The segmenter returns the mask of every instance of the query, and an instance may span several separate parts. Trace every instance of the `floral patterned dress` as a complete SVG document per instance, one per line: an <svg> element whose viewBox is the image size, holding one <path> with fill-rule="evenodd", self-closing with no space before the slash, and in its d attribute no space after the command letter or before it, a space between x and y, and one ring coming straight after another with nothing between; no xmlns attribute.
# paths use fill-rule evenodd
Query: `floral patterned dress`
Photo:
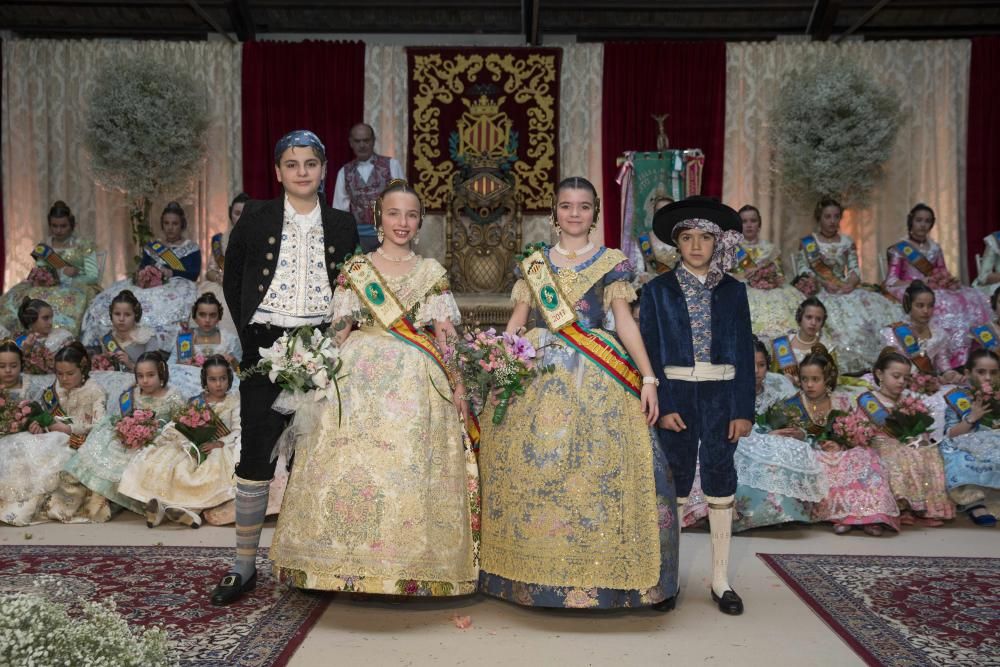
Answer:
<svg viewBox="0 0 1000 667"><path fill-rule="evenodd" d="M890 483L890 487L901 510L909 510L931 519L952 519L955 515L955 508L947 493L943 457L937 446L929 441L918 443L903 443L883 433L874 440L873 447L879 454ZM892 409L896 404L879 392L878 398L887 409Z"/></svg>
<svg viewBox="0 0 1000 667"><path fill-rule="evenodd" d="M990 320L991 316L988 298L975 288L960 286L954 289L935 289L935 310L931 323L932 327L943 332L947 340L948 353L954 367L965 363L968 346L969 328ZM884 288L901 301L908 283L918 279L927 282L928 277L907 260L894 245L887 250L888 266ZM930 239L924 244L918 244L906 238L912 244L930 261L935 271L948 272L941 247Z"/></svg>
<svg viewBox="0 0 1000 667"><path fill-rule="evenodd" d="M450 399L448 378L428 354L377 325L348 286L337 286L333 298L333 320L350 317L361 324L341 346L344 378L340 381L341 405L327 404L315 428L304 430L295 447L295 458L270 551L277 574L301 588L398 595L453 596L475 593L478 574L479 480L471 445ZM386 286L397 298L418 328L439 321L460 322L460 313L446 281L446 270L434 259L420 258L407 275L386 277Z"/></svg>
<svg viewBox="0 0 1000 667"><path fill-rule="evenodd" d="M132 499L118 493L118 486L124 471L132 459L138 455L139 451L125 449L116 435L113 417L120 416L118 412L108 414L96 424L84 443L74 454L63 469L70 476L66 481L70 483L75 480L97 494L140 515L144 514L144 506ZM183 397L172 387L168 387L166 393L160 397L145 396L137 388L134 397L135 408L153 411L159 419L168 420L173 412L184 405ZM75 494L67 493L64 505L70 505ZM71 508L74 516L79 508ZM101 512L95 519L106 516Z"/></svg>
<svg viewBox="0 0 1000 667"><path fill-rule="evenodd" d="M809 443L792 438L769 434L764 427L756 426L750 435L740 439L734 455L738 481L735 500L734 532L771 525L794 522L811 523L812 506L828 494L829 486L824 467ZM772 405L795 393L795 388L785 376L777 373L767 373L762 391L755 399L755 410L758 415L764 414ZM708 516L708 505L700 486L700 478L696 480L684 509L683 525L687 527Z"/></svg>
<svg viewBox="0 0 1000 667"><path fill-rule="evenodd" d="M860 287L847 294L832 294L821 288L819 296L828 310L827 331L839 350L838 362L841 373L857 373L869 369L878 356L879 350L878 330L887 322L898 321L903 315L901 307L881 294ZM853 239L842 233L837 242L826 242L815 236L823 261L841 281L846 281L852 272L860 277L857 252ZM804 251L800 250L796 259L797 274L807 274L819 279L806 257Z"/></svg>
<svg viewBox="0 0 1000 667"><path fill-rule="evenodd" d="M111 328L109 309L112 299L124 289L132 290L143 308L142 323L153 329L158 339L165 341L172 341L179 324L188 322L191 308L197 297L196 279L200 272L201 254L199 246L191 240L184 240L176 244L166 244L183 263L195 267L192 273L175 271L175 275L162 285L146 289L140 288L134 283L131 277L117 282L101 292L90 304L83 319L81 340L85 346L92 347L99 345L100 337ZM168 268L161 258L152 256L147 249L143 256L143 265L155 265L161 268Z"/></svg>
<svg viewBox="0 0 1000 667"><path fill-rule="evenodd" d="M952 355L952 351L949 340L941 329L931 329L931 338L918 338L917 342L922 354L930 360L935 370L939 373L949 370L955 365L956 358ZM945 431L944 423L947 406L944 396L952 389L953 385L943 385L933 395L921 396L934 418L934 426L930 436L937 440L943 439ZM879 330L879 336L883 346L888 347L894 347L906 356L903 346L894 333L893 329L890 325ZM913 372L920 372L914 365ZM876 386L872 377L872 386Z"/></svg>
<svg viewBox="0 0 1000 667"><path fill-rule="evenodd" d="M69 445L69 435L59 432L50 432L36 435L26 432L0 437L0 521L11 525L24 526L47 521L45 507L51 495L58 485L60 472L73 453ZM73 433L84 434L88 432L96 416L103 415L103 395L98 387L86 384L70 393L57 387L61 405L72 420ZM8 398L12 400L37 400L44 388L43 384L26 377L20 389L8 390Z"/></svg>
<svg viewBox="0 0 1000 667"><path fill-rule="evenodd" d="M99 292L100 272L97 256L92 243L73 235L64 243L57 246L51 237L43 241L80 272L72 278L59 271L59 284L49 287L36 287L26 281L16 284L0 297L0 323L11 331L19 328L17 312L24 297L42 299L53 307L55 325L65 329L75 336L80 332L81 322L88 304ZM36 260L36 266L43 267L48 265L42 260Z"/></svg>
<svg viewBox="0 0 1000 667"><path fill-rule="evenodd" d="M528 606L588 608L645 607L678 594L678 533L675 492L668 464L642 414L640 402L598 366L541 325L526 334L539 352L538 364L554 366L554 372L538 377L510 405L500 425L493 425L490 409L483 414L480 465L483 482L483 531L481 589L486 594ZM574 303L578 324L598 334L624 354L609 325L613 298L635 301L632 267L620 251L602 248L592 257L572 268L558 268L556 278L569 301ZM528 284L519 279L512 292L513 301L532 304Z"/></svg>
<svg viewBox="0 0 1000 667"><path fill-rule="evenodd" d="M836 524L857 525L882 524L899 531L899 510L891 490L888 474L876 450L868 447L858 446L838 451L818 451L817 455L822 465L826 468L829 485L829 494L813 507L813 521L828 521ZM853 397L838 391L831 395L832 409L844 412L856 410Z"/></svg>
<svg viewBox="0 0 1000 667"><path fill-rule="evenodd" d="M1000 430L984 426L981 422L977 422L973 430L966 434L950 438L940 443L939 448L944 461L946 485L949 496L962 510L983 504L989 513L995 516L1000 515ZM945 432L960 423L960 416L950 406L947 410Z"/></svg>
<svg viewBox="0 0 1000 667"><path fill-rule="evenodd" d="M764 289L753 287L748 283L747 290L753 332L759 336L776 337L795 327L795 314L798 306L804 297L800 291L786 283L774 288ZM772 243L761 239L755 244L744 242L743 246L755 263L758 270L770 264L774 265L779 275L784 276L782 267L780 254ZM747 282L746 272L738 267L732 272L732 276Z"/></svg>
<svg viewBox="0 0 1000 667"><path fill-rule="evenodd" d="M199 463L190 452L191 442L171 424L167 425L151 446L142 449L130 462L122 474L118 492L143 504L154 498L166 505L186 508L196 512L217 506L235 498L235 484L233 473L240 440L240 402L238 392L230 392L223 401L209 405L231 432L220 439L224 447L211 450L203 462Z"/></svg>

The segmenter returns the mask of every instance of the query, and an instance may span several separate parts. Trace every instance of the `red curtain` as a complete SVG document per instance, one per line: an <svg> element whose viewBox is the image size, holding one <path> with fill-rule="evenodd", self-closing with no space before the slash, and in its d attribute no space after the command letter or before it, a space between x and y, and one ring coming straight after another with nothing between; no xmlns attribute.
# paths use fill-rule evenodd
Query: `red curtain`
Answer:
<svg viewBox="0 0 1000 667"><path fill-rule="evenodd" d="M328 160L327 201L331 201L337 170L353 157L347 141L350 128L363 120L365 45L360 42L309 41L296 43L262 41L243 44L242 89L243 188L252 198L267 199L279 196L281 189L275 178L273 150L276 142L287 132L298 129L308 129L316 133L326 146Z"/></svg>
<svg viewBox="0 0 1000 667"><path fill-rule="evenodd" d="M1000 75L1000 37L982 37L972 39L967 146L966 235L970 280L978 274L974 256L984 251L983 239L990 233L1000 229L1000 164L996 158L1000 153Z"/></svg>
<svg viewBox="0 0 1000 667"><path fill-rule="evenodd" d="M615 181L617 173L616 159L628 150L656 150L656 125L650 114L670 114L664 123L672 148L699 148L706 154L702 194L721 198L722 191L725 107L726 53L724 41L707 42L662 42L606 43L604 53L602 119L603 185L603 205L605 243L610 247L619 247L621 229L619 188Z"/></svg>

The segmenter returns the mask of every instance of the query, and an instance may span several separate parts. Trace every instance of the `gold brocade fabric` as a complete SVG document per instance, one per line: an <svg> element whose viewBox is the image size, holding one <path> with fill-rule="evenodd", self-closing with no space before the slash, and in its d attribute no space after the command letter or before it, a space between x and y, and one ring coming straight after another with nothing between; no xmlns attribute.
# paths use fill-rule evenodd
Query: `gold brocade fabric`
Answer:
<svg viewBox="0 0 1000 667"><path fill-rule="evenodd" d="M451 395L445 373L423 352L375 326L364 326L351 334L340 350L345 377L340 381L343 415L339 426L337 404L328 405L317 428L297 443L295 460L269 555L281 574L304 588L392 594L460 595L475 592L478 577L479 485L475 458L451 400L441 397ZM413 291L422 284L430 299L436 282L429 270L416 269L406 276L385 279L405 307L414 305Z"/></svg>
<svg viewBox="0 0 1000 667"><path fill-rule="evenodd" d="M571 268L556 268L559 285L569 303L575 304L600 280L610 271L618 265L627 260L625 256L620 250L608 248L604 251L602 255L582 270L578 271ZM635 298L633 290L631 301Z"/></svg>
<svg viewBox="0 0 1000 667"><path fill-rule="evenodd" d="M513 580L550 586L595 587L642 591L657 584L660 566L657 515L650 434L643 418L640 403L597 366L563 344L558 347L544 348L540 365L555 363L555 372L537 377L522 395L512 400L502 424L493 425L491 410L481 417L482 437L479 457L483 488L483 536L481 558L483 570ZM538 349L557 340L546 329L534 329L527 335Z"/></svg>

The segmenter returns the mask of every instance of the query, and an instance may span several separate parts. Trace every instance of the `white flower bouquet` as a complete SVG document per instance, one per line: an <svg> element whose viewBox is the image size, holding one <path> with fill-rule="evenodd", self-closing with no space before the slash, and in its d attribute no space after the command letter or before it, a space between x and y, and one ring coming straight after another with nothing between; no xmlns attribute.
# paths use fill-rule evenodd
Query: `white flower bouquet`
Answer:
<svg viewBox="0 0 1000 667"><path fill-rule="evenodd" d="M268 348L259 348L261 360L253 367L244 373L244 377L256 374L265 374L283 390L272 408L287 415L296 411L296 406L306 402L318 402L324 399L331 401L336 400L339 407L341 402L338 382L343 377L338 375L342 367L339 350L332 337L311 327L301 327L283 335Z"/></svg>

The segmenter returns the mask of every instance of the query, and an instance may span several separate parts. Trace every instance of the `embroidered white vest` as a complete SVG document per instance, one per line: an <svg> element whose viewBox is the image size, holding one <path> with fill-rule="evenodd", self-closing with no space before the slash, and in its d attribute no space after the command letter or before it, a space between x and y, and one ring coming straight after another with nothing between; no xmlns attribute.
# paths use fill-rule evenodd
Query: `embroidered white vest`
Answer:
<svg viewBox="0 0 1000 667"><path fill-rule="evenodd" d="M286 219L283 225L279 255L274 276L258 310L284 316L302 318L326 318L330 312L332 293L325 262L323 229L321 225L315 225L305 230L292 220Z"/></svg>

